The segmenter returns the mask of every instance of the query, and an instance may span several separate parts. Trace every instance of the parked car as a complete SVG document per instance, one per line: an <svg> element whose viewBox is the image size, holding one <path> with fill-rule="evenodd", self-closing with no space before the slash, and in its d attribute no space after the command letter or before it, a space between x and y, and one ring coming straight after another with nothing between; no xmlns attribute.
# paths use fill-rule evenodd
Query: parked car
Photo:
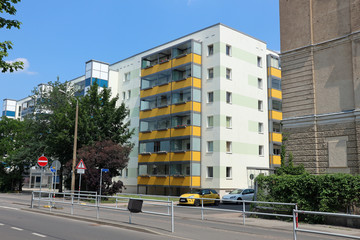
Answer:
<svg viewBox="0 0 360 240"><path fill-rule="evenodd" d="M179 201L179 205L193 205L197 206L201 205L201 199L199 198L204 198L203 203L204 204L210 204L219 205L220 201L220 197L218 193L215 190L211 189L193 189L188 193L182 194L180 197ZM218 201L212 200L207 200L210 199L219 199Z"/></svg>
<svg viewBox="0 0 360 240"><path fill-rule="evenodd" d="M234 190L228 194L227 194L222 197L222 202L225 203L234 203L238 204L240 202L236 202L233 200L253 200L254 194L254 189L237 189L235 190Z"/></svg>

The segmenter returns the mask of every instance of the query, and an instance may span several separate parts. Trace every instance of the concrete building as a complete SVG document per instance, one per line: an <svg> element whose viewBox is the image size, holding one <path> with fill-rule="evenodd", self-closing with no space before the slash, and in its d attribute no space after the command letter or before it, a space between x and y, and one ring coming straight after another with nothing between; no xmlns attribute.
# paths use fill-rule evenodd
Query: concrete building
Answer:
<svg viewBox="0 0 360 240"><path fill-rule="evenodd" d="M283 82L282 86L283 94L283 132L290 135L286 148L293 153L295 163L303 163L307 170L314 174L341 172L359 174L360 148L360 0L280 0L281 52Z"/></svg>
<svg viewBox="0 0 360 240"><path fill-rule="evenodd" d="M84 95L93 83L97 82L100 87L110 87L114 95L119 94L121 100L130 110L130 127L136 130L132 140L135 144L128 166L119 178L123 181L129 192L178 195L192 188L213 188L223 193L235 188L254 187L254 177L261 173L269 174L270 169L280 165L279 151L281 142L280 123L281 117L281 74L278 54L267 49L266 43L222 24L217 24L148 50L112 64L91 60L86 62L85 74L71 81L77 91L78 96Z"/></svg>

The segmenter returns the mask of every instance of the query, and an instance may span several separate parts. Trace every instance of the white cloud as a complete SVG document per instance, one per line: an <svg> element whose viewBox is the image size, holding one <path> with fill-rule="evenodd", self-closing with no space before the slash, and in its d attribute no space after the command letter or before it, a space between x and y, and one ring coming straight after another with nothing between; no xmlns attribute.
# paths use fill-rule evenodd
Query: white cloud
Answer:
<svg viewBox="0 0 360 240"><path fill-rule="evenodd" d="M23 69L19 69L19 70L12 72L15 73L24 73L29 75L33 75L37 74L37 72L33 72L29 71L30 66L30 62L25 58L17 58L17 59L9 61L6 62L12 63L13 62L20 61L24 63L23 67L24 67ZM9 73L9 72L10 71L6 72Z"/></svg>

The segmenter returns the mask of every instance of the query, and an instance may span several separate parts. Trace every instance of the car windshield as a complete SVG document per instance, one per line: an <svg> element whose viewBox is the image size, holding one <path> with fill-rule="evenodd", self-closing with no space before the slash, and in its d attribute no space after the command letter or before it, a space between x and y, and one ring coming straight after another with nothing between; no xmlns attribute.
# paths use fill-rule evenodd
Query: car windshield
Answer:
<svg viewBox="0 0 360 240"><path fill-rule="evenodd" d="M201 189L192 189L189 193L197 194L201 194Z"/></svg>
<svg viewBox="0 0 360 240"><path fill-rule="evenodd" d="M237 189L229 193L232 194L242 194L240 193L244 190L242 189Z"/></svg>

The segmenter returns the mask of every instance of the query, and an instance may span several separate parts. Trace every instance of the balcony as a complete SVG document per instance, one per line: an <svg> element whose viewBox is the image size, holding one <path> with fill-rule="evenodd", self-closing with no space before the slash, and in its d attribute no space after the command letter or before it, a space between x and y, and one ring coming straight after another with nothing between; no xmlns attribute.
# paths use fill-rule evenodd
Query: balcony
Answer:
<svg viewBox="0 0 360 240"><path fill-rule="evenodd" d="M139 185L148 186L154 186L152 185L159 186L172 186L191 187L189 186L196 187L200 187L200 177L198 176L191 177L189 176L181 177L169 176L163 177L149 176L151 177L143 176L139 176L137 180L137 184Z"/></svg>
<svg viewBox="0 0 360 240"><path fill-rule="evenodd" d="M281 121L282 119L282 112L276 111L277 110L272 110L270 111L269 112L269 119L272 119Z"/></svg>
<svg viewBox="0 0 360 240"><path fill-rule="evenodd" d="M271 132L269 138L270 142L280 142L281 144L282 140L282 134L280 133Z"/></svg>

